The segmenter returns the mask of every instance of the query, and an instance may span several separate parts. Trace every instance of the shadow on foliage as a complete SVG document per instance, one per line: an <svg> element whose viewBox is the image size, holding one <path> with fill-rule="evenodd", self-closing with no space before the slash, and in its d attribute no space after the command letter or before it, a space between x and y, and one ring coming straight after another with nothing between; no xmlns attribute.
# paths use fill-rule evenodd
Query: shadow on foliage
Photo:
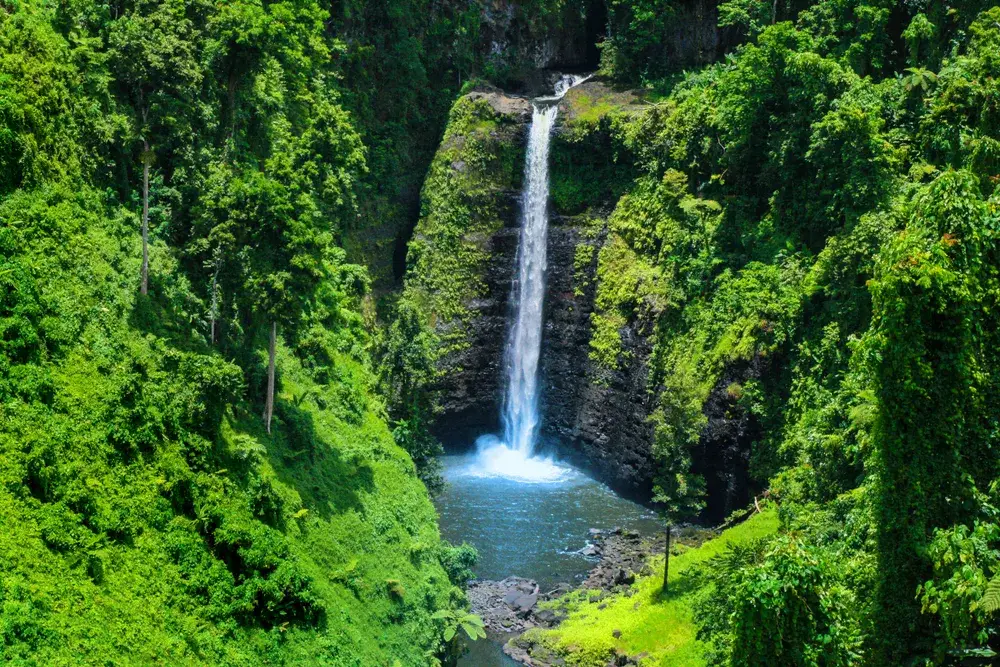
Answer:
<svg viewBox="0 0 1000 667"><path fill-rule="evenodd" d="M375 489L374 474L370 467L360 463L352 457L346 459L340 450L317 433L313 413L290 401L278 400L276 404L276 427L272 446L268 451L269 458L281 482L295 489L302 498L303 505L326 519L350 509L361 510L362 506L359 496L361 492L373 493Z"/></svg>
<svg viewBox="0 0 1000 667"><path fill-rule="evenodd" d="M675 600L683 597L699 589L701 583L697 576L685 576L671 579L669 582L668 590L664 591L661 587L660 593L654 599L655 603L660 604Z"/></svg>

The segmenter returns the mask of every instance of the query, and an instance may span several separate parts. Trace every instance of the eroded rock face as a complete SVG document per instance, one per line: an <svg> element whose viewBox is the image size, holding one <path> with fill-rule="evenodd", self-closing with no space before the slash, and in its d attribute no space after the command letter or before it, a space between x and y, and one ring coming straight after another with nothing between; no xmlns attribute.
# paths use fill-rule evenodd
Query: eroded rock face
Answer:
<svg viewBox="0 0 1000 667"><path fill-rule="evenodd" d="M597 255L606 235L603 221L583 223L580 218L555 217L550 222L548 249L549 266L541 370L544 393L542 435L558 443L560 454L621 492L640 497L649 496L653 471L650 447L652 432L647 419L652 407L646 387L647 363L651 349L645 323L630 324L621 334L627 360L618 371L610 372L599 368L590 358L591 316L596 288ZM589 263L577 266L578 251L582 257L591 256ZM581 245L593 249L580 251Z"/></svg>
<svg viewBox="0 0 1000 667"><path fill-rule="evenodd" d="M602 0L576 0L562 4L557 12L546 17L527 16L522 3L511 0L492 0L483 4L480 29L481 49L496 67L513 69L515 74L548 69L583 69L596 66L598 54L596 47L605 15Z"/></svg>
<svg viewBox="0 0 1000 667"><path fill-rule="evenodd" d="M609 108L621 113L642 110L641 96L596 79L576 87L562 100L553 142L551 182L553 191L548 238L548 261L541 363L541 437L562 458L584 469L619 492L641 500L650 498L654 473L652 413L658 400L648 386L648 367L653 345L653 312L631 319L619 330L622 352L614 369L591 359L592 317L597 290L599 253L608 239L607 219L622 193L634 186L635 172L599 115ZM510 301L520 233L520 179L531 112L531 100L489 88L468 94L460 103L478 105L479 111L447 134L425 188L425 213L411 247L430 258L422 266L431 273L470 248L478 259L426 280L415 274L408 289L422 290L431 314L451 312L460 304L462 317L433 317L434 328L444 341L460 339L462 345L451 345L441 361L443 375L438 387L442 411L432 431L452 451L467 451L483 433L498 432L505 382L505 350L512 312ZM748 454L756 429L729 394L731 387L760 376L759 364L727 370L705 405L707 425L694 455L696 471L706 476L710 498L706 518L721 518L747 500ZM489 154L517 147L485 172L482 151ZM574 189L582 175L589 175L584 187Z"/></svg>
<svg viewBox="0 0 1000 667"><path fill-rule="evenodd" d="M499 417L504 391L504 358L510 310L510 297L519 237L519 192L510 192L502 215L505 225L484 242L491 256L483 276L486 291L484 295L466 303L473 316L467 329L469 347L443 358L441 366L445 372L440 387L440 404L443 412L434 429L435 435L450 449L461 450L472 446L478 436L499 430Z"/></svg>
<svg viewBox="0 0 1000 667"><path fill-rule="evenodd" d="M480 434L497 430L503 391L503 359L510 307L509 302L517 254L520 210L520 181L525 143L531 118L531 101L489 87L467 94L457 103L481 110L487 104L491 114L480 110L469 118L455 118L435 159L424 193L425 210L410 247L427 256L427 261L412 268L407 291L422 301L436 331L447 347L439 366L444 372L437 388L442 412L432 431L449 449L469 448ZM465 263L432 277L440 266L451 266L458 255Z"/></svg>
<svg viewBox="0 0 1000 667"><path fill-rule="evenodd" d="M718 24L718 10L719 0L683 0L676 8L676 13L670 22L670 30L661 40L667 51L668 59L677 69L709 64L721 58L726 51L736 46L739 40L738 32L731 29L719 29Z"/></svg>

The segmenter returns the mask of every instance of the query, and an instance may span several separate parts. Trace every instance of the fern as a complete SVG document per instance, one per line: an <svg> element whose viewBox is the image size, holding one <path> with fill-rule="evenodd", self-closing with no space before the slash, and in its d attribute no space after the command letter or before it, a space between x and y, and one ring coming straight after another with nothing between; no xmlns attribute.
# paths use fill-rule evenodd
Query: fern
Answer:
<svg viewBox="0 0 1000 667"><path fill-rule="evenodd" d="M1000 576L996 576L990 581L983 596L976 605L986 612L991 614L1000 610Z"/></svg>

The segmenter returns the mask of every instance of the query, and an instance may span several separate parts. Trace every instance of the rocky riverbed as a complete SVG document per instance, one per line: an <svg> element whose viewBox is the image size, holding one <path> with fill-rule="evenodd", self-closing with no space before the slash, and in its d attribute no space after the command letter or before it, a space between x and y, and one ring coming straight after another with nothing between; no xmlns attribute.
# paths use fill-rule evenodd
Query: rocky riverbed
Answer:
<svg viewBox="0 0 1000 667"><path fill-rule="evenodd" d="M664 552L663 538L642 537L638 532L616 528L611 530L590 529L587 544L578 553L593 560L594 566L578 582L560 584L544 590L533 580L512 576L499 581L479 580L469 583L468 594L472 611L482 617L488 632L495 637L515 637L504 646L504 652L516 661L535 667L545 667L565 664L562 657L549 654L543 647L521 640L517 636L529 629L537 627L553 627L563 620L568 613L566 605L541 603L559 600L573 590L589 591L589 598L596 602L613 593L629 596L637 576L652 574L648 563L650 556ZM698 542L706 531L684 529L679 536L686 542ZM627 665L639 656L623 656L616 664Z"/></svg>
<svg viewBox="0 0 1000 667"><path fill-rule="evenodd" d="M542 589L534 580L513 576L498 581L478 580L469 583L468 594L472 611L483 618L488 633L495 639L509 639L502 650L511 658L530 667L562 667L566 657L554 654L545 647L522 636L525 631L536 627L549 628L556 626L568 615L568 601L559 603L568 593L579 590L588 592L587 597L592 602L598 602L614 593L631 597L636 577L652 575L649 563L650 556L663 553L664 543L662 536L650 537L628 529L616 528L609 530L590 529L586 546L577 553L593 560L594 566L574 583L564 583ZM672 534L673 544L683 544L690 547L697 546L717 532L712 530L695 527L677 527ZM609 663L609 667L638 665L644 656L618 655Z"/></svg>

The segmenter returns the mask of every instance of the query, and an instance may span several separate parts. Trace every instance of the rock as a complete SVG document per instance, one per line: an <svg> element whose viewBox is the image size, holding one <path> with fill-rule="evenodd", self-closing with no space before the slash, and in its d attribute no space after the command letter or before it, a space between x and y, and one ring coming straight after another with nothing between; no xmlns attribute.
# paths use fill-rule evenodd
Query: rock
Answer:
<svg viewBox="0 0 1000 667"><path fill-rule="evenodd" d="M603 536L603 531L599 529L595 528L590 528L588 533L591 538L598 538Z"/></svg>
<svg viewBox="0 0 1000 667"><path fill-rule="evenodd" d="M512 607L523 614L533 609L537 602L537 594L532 594L524 595L522 594L513 601Z"/></svg>
<svg viewBox="0 0 1000 667"><path fill-rule="evenodd" d="M619 568L615 576L614 583L620 585L630 585L634 583L635 579L635 575L633 572L625 570L624 568Z"/></svg>
<svg viewBox="0 0 1000 667"><path fill-rule="evenodd" d="M554 624L557 620L556 613L548 609L543 609L534 614L536 620L540 623L546 625Z"/></svg>
<svg viewBox="0 0 1000 667"><path fill-rule="evenodd" d="M573 586L569 584L559 584L551 590L543 595L544 599L551 600L560 597L573 590Z"/></svg>
<svg viewBox="0 0 1000 667"><path fill-rule="evenodd" d="M597 556L601 554L601 550L597 545L589 544L577 552L584 556L590 557Z"/></svg>
<svg viewBox="0 0 1000 667"><path fill-rule="evenodd" d="M607 603L603 603L599 605L598 606L598 610L603 610L607 608L608 604Z"/></svg>
<svg viewBox="0 0 1000 667"><path fill-rule="evenodd" d="M538 587L534 581L515 577L510 577L501 581L476 580L470 583L467 593L472 611L483 618L485 627L489 633L500 634L519 633L534 626L532 612L538 600Z"/></svg>
<svg viewBox="0 0 1000 667"><path fill-rule="evenodd" d="M617 629L613 630L612 634L615 639L619 639L621 637L622 633L620 629Z"/></svg>

